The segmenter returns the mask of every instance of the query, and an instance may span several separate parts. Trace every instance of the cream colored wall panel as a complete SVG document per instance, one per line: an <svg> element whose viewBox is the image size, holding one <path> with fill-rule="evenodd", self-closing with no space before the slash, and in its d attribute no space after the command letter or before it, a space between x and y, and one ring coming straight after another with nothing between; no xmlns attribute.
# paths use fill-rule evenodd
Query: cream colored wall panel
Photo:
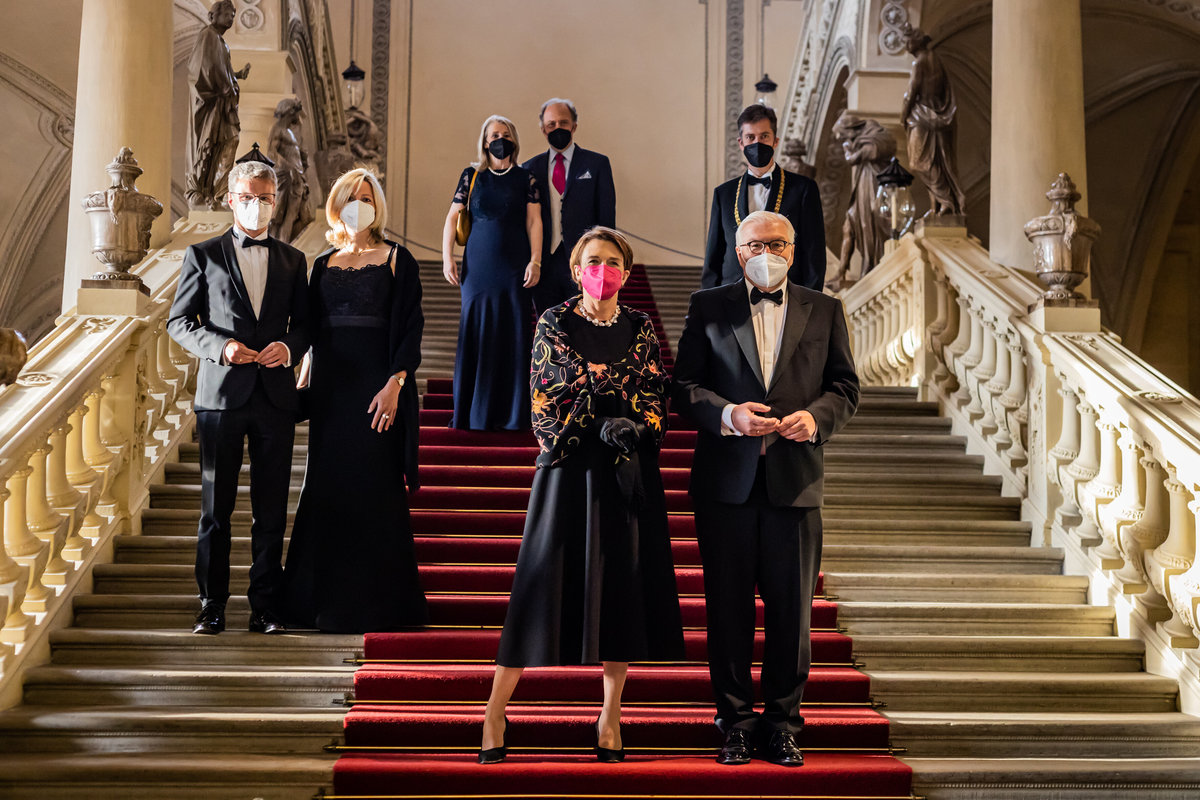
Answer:
<svg viewBox="0 0 1200 800"><path fill-rule="evenodd" d="M37 174L39 169L52 147L43 136L39 126L42 109L35 107L5 83L0 82L0 107L4 113L4 126L0 136L0 193L0 230L10 224L22 196Z"/></svg>

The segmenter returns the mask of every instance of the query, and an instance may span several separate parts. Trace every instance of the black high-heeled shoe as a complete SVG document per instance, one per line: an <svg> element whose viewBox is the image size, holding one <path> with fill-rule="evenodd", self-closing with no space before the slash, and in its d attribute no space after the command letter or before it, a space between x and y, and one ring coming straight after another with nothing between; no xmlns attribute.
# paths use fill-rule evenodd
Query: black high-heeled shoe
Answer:
<svg viewBox="0 0 1200 800"><path fill-rule="evenodd" d="M625 752L624 748L616 749L605 748L599 745L599 737L600 733L599 729L600 717L598 717L594 726L597 733L597 744L594 749L598 761L605 763L618 763L623 761L625 757Z"/></svg>
<svg viewBox="0 0 1200 800"><path fill-rule="evenodd" d="M507 748L505 744L501 746L480 750L477 757L478 764L493 764L502 762L506 759L507 753ZM505 725L504 730L505 737L507 737L507 731L509 723L505 715L504 720Z"/></svg>

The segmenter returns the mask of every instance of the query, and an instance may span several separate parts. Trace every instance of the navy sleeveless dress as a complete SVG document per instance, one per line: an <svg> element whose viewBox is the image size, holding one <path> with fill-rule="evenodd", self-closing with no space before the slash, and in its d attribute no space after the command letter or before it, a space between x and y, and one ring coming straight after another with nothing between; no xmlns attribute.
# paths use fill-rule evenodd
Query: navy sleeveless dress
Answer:
<svg viewBox="0 0 1200 800"><path fill-rule="evenodd" d="M526 226L527 204L538 202L538 193L532 174L516 165L503 174L480 170L468 202L473 225L463 254L460 277L462 306L454 376L454 413L451 427L475 430L524 430L530 428L530 396L528 387L532 341L531 291L522 286L531 251ZM463 171L453 200L466 203L473 167Z"/></svg>
<svg viewBox="0 0 1200 800"><path fill-rule="evenodd" d="M309 447L306 473L286 560L285 579L289 625L346 633L382 631L428 623L427 604L419 582L405 483L405 439L416 431L400 419L384 433L371 430L368 405L393 373L388 330L395 328L393 292L401 290L388 262L352 270L330 267L327 253L314 262L310 293L316 325L307 402L310 414ZM406 258L396 260L399 271L412 257L395 245Z"/></svg>

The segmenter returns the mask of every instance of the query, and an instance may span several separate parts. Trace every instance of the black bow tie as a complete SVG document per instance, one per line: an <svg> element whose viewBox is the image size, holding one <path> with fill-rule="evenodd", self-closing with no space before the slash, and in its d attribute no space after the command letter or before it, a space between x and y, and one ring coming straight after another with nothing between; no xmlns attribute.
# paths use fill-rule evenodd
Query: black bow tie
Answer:
<svg viewBox="0 0 1200 800"><path fill-rule="evenodd" d="M781 305L783 300L783 292L782 288L771 292L764 292L756 287L752 287L750 294L751 303L756 304L765 299L777 305Z"/></svg>
<svg viewBox="0 0 1200 800"><path fill-rule="evenodd" d="M770 174L762 177L757 177L750 175L748 179L748 184L752 186L755 185L761 185L770 188L772 182Z"/></svg>
<svg viewBox="0 0 1200 800"><path fill-rule="evenodd" d="M248 236L242 237L241 247L246 248L258 246L259 247L269 247L268 239L255 239Z"/></svg>

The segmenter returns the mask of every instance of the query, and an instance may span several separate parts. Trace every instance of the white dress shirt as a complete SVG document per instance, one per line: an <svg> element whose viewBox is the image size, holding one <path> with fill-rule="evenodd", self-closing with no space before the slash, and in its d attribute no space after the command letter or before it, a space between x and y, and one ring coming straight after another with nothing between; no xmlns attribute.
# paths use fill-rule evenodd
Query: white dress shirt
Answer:
<svg viewBox="0 0 1200 800"><path fill-rule="evenodd" d="M562 244L562 196L553 185L553 178L558 152L551 148L549 152L549 158L547 180L550 196L551 235L549 252L553 253ZM561 153L565 171L564 179L570 179L570 164L576 148L574 141Z"/></svg>
<svg viewBox="0 0 1200 800"><path fill-rule="evenodd" d="M749 212L764 210L767 208L768 199L771 187L766 186L759 184L748 185L747 199ZM767 170L762 177L768 177L773 178L774 162L768 166ZM758 177L748 170L746 177L747 181L751 178Z"/></svg>
<svg viewBox="0 0 1200 800"><path fill-rule="evenodd" d="M269 248L257 246L243 247L243 241L248 235L235 225L233 229L233 244L235 256L255 317L260 316L268 272ZM284 366L290 367L292 363L290 348L283 344L287 356ZM258 241L266 241L269 235L265 232L258 237L250 237ZM221 363L228 363L223 351Z"/></svg>
<svg viewBox="0 0 1200 800"><path fill-rule="evenodd" d="M784 301L778 305L766 299L750 304L750 313L751 323L754 331L759 363L765 386L769 388L781 345L788 298L786 281L782 288ZM730 403L725 406L722 413L722 435L744 435L733 427L732 414L735 404ZM753 287L747 280L745 284L748 297Z"/></svg>

